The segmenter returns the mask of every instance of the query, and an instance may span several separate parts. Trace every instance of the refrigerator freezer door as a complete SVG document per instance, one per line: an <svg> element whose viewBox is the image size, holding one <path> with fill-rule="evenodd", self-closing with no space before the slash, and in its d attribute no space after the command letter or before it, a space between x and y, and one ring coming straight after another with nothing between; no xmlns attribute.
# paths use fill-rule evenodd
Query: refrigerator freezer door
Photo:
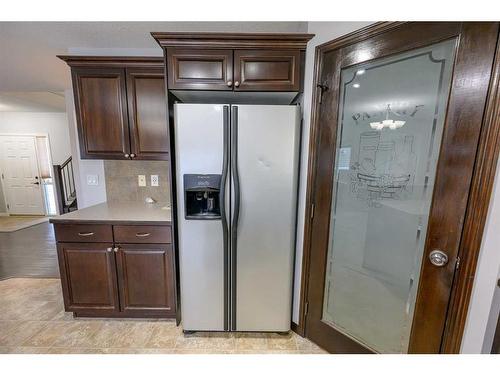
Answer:
<svg viewBox="0 0 500 375"><path fill-rule="evenodd" d="M176 150L176 168L178 221L180 277L182 320L183 330L211 330L220 331L225 329L225 295L224 280L225 268L223 231L221 220L185 220L183 174L221 174L223 169L224 131L224 106L229 110L228 106L208 104L174 104L174 131Z"/></svg>
<svg viewBox="0 0 500 375"><path fill-rule="evenodd" d="M232 249L232 256L237 268L233 270L233 286L236 285L236 300L232 302L236 319L232 328L238 331L289 331L291 322L292 284L296 221L296 210L299 148L300 134L299 108L295 106L253 105L239 105L231 107L233 112L236 106L237 121L232 123L232 128L237 134L235 154L238 172L240 196L236 233L236 247Z"/></svg>

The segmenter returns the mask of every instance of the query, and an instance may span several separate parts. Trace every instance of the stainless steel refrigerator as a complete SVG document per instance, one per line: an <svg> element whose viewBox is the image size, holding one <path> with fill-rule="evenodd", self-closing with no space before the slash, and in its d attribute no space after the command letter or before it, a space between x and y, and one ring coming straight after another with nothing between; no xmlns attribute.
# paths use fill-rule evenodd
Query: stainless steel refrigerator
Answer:
<svg viewBox="0 0 500 375"><path fill-rule="evenodd" d="M289 331L291 322L292 286L295 237L300 127L300 112L298 106L270 105L174 104L174 126L177 192L177 218L182 320L184 331Z"/></svg>

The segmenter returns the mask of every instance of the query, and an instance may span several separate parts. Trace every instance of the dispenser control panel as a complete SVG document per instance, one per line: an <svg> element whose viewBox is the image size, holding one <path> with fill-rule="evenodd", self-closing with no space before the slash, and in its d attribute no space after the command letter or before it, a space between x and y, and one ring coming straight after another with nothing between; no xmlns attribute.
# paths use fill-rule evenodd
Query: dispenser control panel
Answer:
<svg viewBox="0 0 500 375"><path fill-rule="evenodd" d="M220 201L220 191L221 175L217 174L183 174L184 190L185 219L190 220L216 220L221 218Z"/></svg>

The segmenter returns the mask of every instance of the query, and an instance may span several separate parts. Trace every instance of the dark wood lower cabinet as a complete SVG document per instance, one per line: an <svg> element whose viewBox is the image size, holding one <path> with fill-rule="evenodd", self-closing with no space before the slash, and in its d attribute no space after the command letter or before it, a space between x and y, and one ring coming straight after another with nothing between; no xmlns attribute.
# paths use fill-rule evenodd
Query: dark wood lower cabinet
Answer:
<svg viewBox="0 0 500 375"><path fill-rule="evenodd" d="M99 238L109 238L101 227L111 229L110 225L97 224L92 226L92 231L97 238L92 238L95 242L60 242L59 235L72 241L80 241L79 237L70 234L81 231L83 224L56 224L56 234L59 264L65 309L79 317L117 317L172 318L176 317L176 284L173 248L170 243L154 243L163 241L170 242L170 226L160 225L140 226L130 225L126 226L131 233L142 235L146 229L151 236L138 238L147 243L133 243L119 244L105 241L97 242ZM123 238L123 225L113 226L111 241ZM128 235L129 241L133 242L134 238ZM159 235L164 231L166 235Z"/></svg>
<svg viewBox="0 0 500 375"><path fill-rule="evenodd" d="M119 280L119 291L121 310L125 312L130 312L148 314L152 313L157 314L164 314L168 315L175 311L175 306L173 276L173 264L172 249L171 245L131 245L118 245L116 255L117 265Z"/></svg>
<svg viewBox="0 0 500 375"><path fill-rule="evenodd" d="M89 310L107 312L119 312L119 303L117 289L117 280L116 265L111 243L58 243L57 247L64 299L65 307L67 311L79 312Z"/></svg>

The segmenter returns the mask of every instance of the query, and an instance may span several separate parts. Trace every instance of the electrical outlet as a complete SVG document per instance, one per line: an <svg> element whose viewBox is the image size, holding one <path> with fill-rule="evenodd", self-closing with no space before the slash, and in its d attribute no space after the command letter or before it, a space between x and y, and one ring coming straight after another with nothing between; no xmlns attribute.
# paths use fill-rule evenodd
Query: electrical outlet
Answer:
<svg viewBox="0 0 500 375"><path fill-rule="evenodd" d="M138 186L143 187L147 186L146 185L146 176L144 175L138 175Z"/></svg>
<svg viewBox="0 0 500 375"><path fill-rule="evenodd" d="M151 186L157 187L158 185L159 187L159 176L157 175L151 175Z"/></svg>
<svg viewBox="0 0 500 375"><path fill-rule="evenodd" d="M87 185L96 186L98 185L98 175L86 175Z"/></svg>

